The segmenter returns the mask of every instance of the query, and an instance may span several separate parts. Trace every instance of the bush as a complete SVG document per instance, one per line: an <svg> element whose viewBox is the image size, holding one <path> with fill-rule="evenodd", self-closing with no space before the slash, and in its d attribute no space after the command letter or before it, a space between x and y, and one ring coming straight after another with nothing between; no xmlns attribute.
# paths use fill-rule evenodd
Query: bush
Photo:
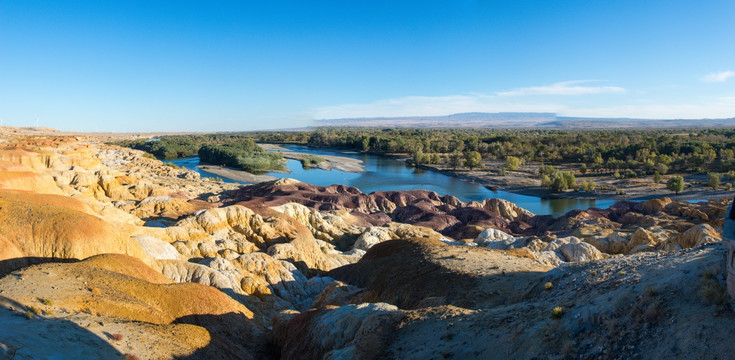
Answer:
<svg viewBox="0 0 735 360"><path fill-rule="evenodd" d="M569 172L561 171L556 170L553 174L550 179L546 175L542 175L542 186L550 189L555 192L561 192L576 186L576 180L573 174Z"/></svg>
<svg viewBox="0 0 735 360"><path fill-rule="evenodd" d="M666 184L667 189L673 191L677 194L684 189L685 184L682 176L674 176L667 181L667 186Z"/></svg>
<svg viewBox="0 0 735 360"><path fill-rule="evenodd" d="M703 301L708 304L719 305L723 305L729 303L729 296L725 288L716 278L715 273L710 270L708 270L703 273L703 279L700 285L699 294Z"/></svg>
<svg viewBox="0 0 735 360"><path fill-rule="evenodd" d="M553 166L549 165L544 165L542 164L539 169L539 177L548 176L554 175L552 174L556 172L556 170Z"/></svg>
<svg viewBox="0 0 735 360"><path fill-rule="evenodd" d="M199 150L199 156L201 161L213 164L229 166L251 172L254 171L279 170L283 169L282 161L283 157L280 153L274 152L266 152L251 140L241 142L218 145L204 145Z"/></svg>
<svg viewBox="0 0 735 360"><path fill-rule="evenodd" d="M587 192L591 192L595 190L597 188L597 184L592 180L588 180L590 181L584 181L579 185L579 189Z"/></svg>
<svg viewBox="0 0 735 360"><path fill-rule="evenodd" d="M717 173L713 173L711 172L709 173L708 174L708 181L707 183L709 187L716 190L720 185L720 180L721 174Z"/></svg>
<svg viewBox="0 0 735 360"><path fill-rule="evenodd" d="M464 162L465 167L467 167L471 170L474 168L481 168L484 166L482 162L482 158L480 153L476 151L468 151L463 154L465 159L465 164Z"/></svg>
<svg viewBox="0 0 735 360"><path fill-rule="evenodd" d="M554 319L560 319L562 316L564 312L564 311L563 307L559 306L556 307L551 310L551 317Z"/></svg>
<svg viewBox="0 0 735 360"><path fill-rule="evenodd" d="M544 289L547 290L551 290L553 288L553 284L550 282L546 282L544 285Z"/></svg>
<svg viewBox="0 0 735 360"><path fill-rule="evenodd" d="M317 165L321 163L326 161L326 159L322 157L314 155L312 155L300 160L301 163L303 168L312 168L317 167Z"/></svg>
<svg viewBox="0 0 735 360"><path fill-rule="evenodd" d="M509 170L516 170L521 166L522 162L523 161L519 158L514 156L507 156L506 159L505 168Z"/></svg>

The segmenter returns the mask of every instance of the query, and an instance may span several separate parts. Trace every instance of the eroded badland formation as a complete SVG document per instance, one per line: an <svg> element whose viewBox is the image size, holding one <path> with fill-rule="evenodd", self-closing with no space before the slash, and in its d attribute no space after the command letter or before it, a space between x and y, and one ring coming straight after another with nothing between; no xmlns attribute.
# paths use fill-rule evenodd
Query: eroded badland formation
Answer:
<svg viewBox="0 0 735 360"><path fill-rule="evenodd" d="M82 136L23 135L6 131L0 135L0 358L135 359L330 359L681 358L728 359L735 353L735 320L724 286L724 248L720 242L727 201L692 204L661 199L641 203L619 202L610 208L573 211L560 218L537 216L504 200L489 199L481 203L463 203L456 198L427 191L402 191L367 194L346 186L318 187L288 179L245 187L203 179L191 171L169 167L139 151L105 145L99 138Z"/></svg>

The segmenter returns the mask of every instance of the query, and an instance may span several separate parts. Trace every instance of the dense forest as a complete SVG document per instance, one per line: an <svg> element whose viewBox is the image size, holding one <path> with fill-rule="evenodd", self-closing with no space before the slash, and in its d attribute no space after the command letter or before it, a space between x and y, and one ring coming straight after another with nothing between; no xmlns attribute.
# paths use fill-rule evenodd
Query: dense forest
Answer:
<svg viewBox="0 0 735 360"><path fill-rule="evenodd" d="M553 167L573 163L576 174L604 173L613 174L617 178L631 178L651 175L657 183L665 173L708 173L712 183L724 173L728 180L735 179L735 129L723 129L611 130L570 131L556 130L429 129L322 128L312 131L290 132L262 132L177 136L166 136L154 141L146 139L116 143L149 152L159 158L168 159L197 154L206 162L231 166L250 171L282 168L282 156L278 153L262 151L254 142L291 143L385 154L401 153L410 155L409 165L434 164L453 169L469 169L482 168L485 160L498 160L504 163L499 174L517 169L525 163L536 163L542 165L537 175L544 186L555 190L567 188L594 188L594 183L576 184L573 175L557 170Z"/></svg>
<svg viewBox="0 0 735 360"><path fill-rule="evenodd" d="M237 168L247 171L283 170L283 156L277 152L267 152L255 143L252 137L233 135L211 134L213 135L200 135L166 136L154 139L141 139L117 142L113 144L145 151L161 159L169 160L184 157L198 155L203 162Z"/></svg>
<svg viewBox="0 0 735 360"><path fill-rule="evenodd" d="M257 141L268 142L302 143L317 147L331 147L379 153L407 153L418 163L454 163L460 166L468 161L456 161L451 157L469 158L473 152L479 153L482 159L499 160L511 159L511 167L516 163L533 162L551 164L578 163L582 165L581 171L610 172L630 170L640 174L666 173L670 171L689 172L719 171L726 172L735 170L735 129L612 130L586 131L540 130L436 129L378 129L322 128L311 132L260 132L251 134Z"/></svg>

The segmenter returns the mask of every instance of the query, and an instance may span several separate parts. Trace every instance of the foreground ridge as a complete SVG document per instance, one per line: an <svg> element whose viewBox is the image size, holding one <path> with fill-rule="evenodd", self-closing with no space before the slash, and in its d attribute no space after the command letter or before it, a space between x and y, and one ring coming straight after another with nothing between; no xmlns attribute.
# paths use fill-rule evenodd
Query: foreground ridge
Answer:
<svg viewBox="0 0 735 360"><path fill-rule="evenodd" d="M735 350L728 336L735 325L725 285L725 248L721 241L728 200L688 203L662 198L639 203L621 201L607 209L574 210L558 218L534 214L500 198L466 204L455 197L422 190L363 193L356 188L340 185L320 187L287 178L245 187L202 178L195 172L171 167L138 151L104 144L99 137L1 132L0 137L0 357L37 358L64 356L71 358L231 359L528 358L627 358L726 357Z"/></svg>

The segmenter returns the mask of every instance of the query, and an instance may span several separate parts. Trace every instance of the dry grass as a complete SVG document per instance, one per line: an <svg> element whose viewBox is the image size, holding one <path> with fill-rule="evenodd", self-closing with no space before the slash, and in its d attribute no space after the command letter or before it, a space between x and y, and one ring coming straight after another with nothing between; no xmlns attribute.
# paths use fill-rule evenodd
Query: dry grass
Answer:
<svg viewBox="0 0 735 360"><path fill-rule="evenodd" d="M665 314L663 306L663 300L654 288L649 287L645 289L644 294L636 297L636 300L631 308L630 307L629 315L632 320L638 323L657 323Z"/></svg>
<svg viewBox="0 0 735 360"><path fill-rule="evenodd" d="M727 304L729 301L729 296L724 285L717 280L715 272L707 269L703 274L703 278L700 284L699 294L703 301L708 304L721 306Z"/></svg>

